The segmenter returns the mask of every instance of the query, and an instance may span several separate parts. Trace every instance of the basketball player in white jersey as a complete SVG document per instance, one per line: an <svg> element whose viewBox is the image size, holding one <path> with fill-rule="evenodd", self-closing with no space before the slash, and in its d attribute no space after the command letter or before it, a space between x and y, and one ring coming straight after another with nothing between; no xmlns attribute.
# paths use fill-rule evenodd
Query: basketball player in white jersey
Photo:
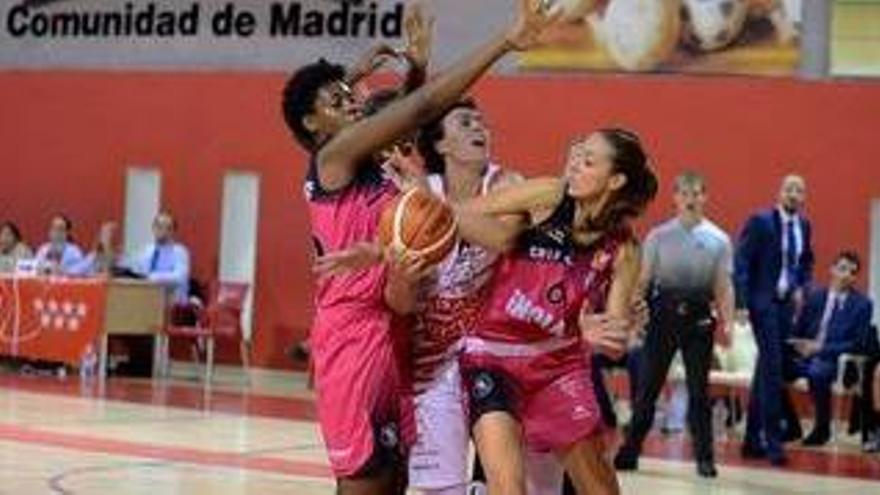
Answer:
<svg viewBox="0 0 880 495"><path fill-rule="evenodd" d="M409 485L428 495L463 495L467 492L469 427L458 363L463 338L476 322L483 303L483 290L491 277L496 255L484 249L459 241L448 257L440 264L432 277L423 284L413 330L412 367L415 394L416 442L411 451L409 463ZM454 106L441 118L421 129L417 143L427 171L427 188L453 205L518 180L518 176L491 162L489 158L490 135L480 112L470 100L463 100Z"/></svg>

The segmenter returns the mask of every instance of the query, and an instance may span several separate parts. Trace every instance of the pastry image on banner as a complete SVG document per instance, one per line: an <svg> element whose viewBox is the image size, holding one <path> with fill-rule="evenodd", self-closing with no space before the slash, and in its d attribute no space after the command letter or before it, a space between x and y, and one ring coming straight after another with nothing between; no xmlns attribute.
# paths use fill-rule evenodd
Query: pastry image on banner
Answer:
<svg viewBox="0 0 880 495"><path fill-rule="evenodd" d="M518 66L520 70L581 70L594 71L722 73L763 75L786 75L794 73L798 68L800 59L800 39L801 0L566 0L566 3L580 3L584 15L561 24L548 34L543 47L519 55Z"/></svg>

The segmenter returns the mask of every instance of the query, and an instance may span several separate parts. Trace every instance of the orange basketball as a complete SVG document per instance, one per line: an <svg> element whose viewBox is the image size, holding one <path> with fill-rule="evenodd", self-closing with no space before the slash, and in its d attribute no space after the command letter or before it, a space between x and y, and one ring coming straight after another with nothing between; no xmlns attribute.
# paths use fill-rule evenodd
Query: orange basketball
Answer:
<svg viewBox="0 0 880 495"><path fill-rule="evenodd" d="M422 257L429 265L438 263L444 259L455 245L457 225L454 214L450 207L439 198L427 191L419 188L414 188L400 194L385 209L380 220L379 235L381 243L385 246L391 246L407 253Z"/></svg>

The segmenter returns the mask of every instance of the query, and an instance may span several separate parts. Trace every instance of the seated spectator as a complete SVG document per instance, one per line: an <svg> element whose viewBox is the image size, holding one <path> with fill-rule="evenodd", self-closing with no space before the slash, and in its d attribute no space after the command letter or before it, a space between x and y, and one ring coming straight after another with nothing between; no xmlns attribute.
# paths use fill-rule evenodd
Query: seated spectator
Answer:
<svg viewBox="0 0 880 495"><path fill-rule="evenodd" d="M804 445L816 446L825 444L830 438L831 404L831 388L837 375L838 358L843 353L853 352L870 325L872 314L872 303L853 287L860 265L859 257L853 252L845 251L839 254L831 268L831 280L829 288L815 290L809 295L793 329L793 335L788 341L794 352L793 358L787 364L787 377L791 380L801 377L807 378L815 409L815 425L813 430L803 441ZM788 418L788 422L793 423L797 418Z"/></svg>
<svg viewBox="0 0 880 495"><path fill-rule="evenodd" d="M114 244L114 239L117 228L117 224L111 221L107 221L102 224L94 244L92 251L82 259L80 263L73 267L70 271L75 274L87 276L110 276L118 264L117 255L117 250Z"/></svg>
<svg viewBox="0 0 880 495"><path fill-rule="evenodd" d="M23 241L20 231L16 224L10 221L5 221L0 226L0 273L14 273L19 259L27 259L33 257L33 252Z"/></svg>
<svg viewBox="0 0 880 495"><path fill-rule="evenodd" d="M83 257L82 251L72 240L72 223L68 217L60 213L53 216L50 222L48 242L39 247L36 254L37 269L42 273L61 275L74 274L81 265Z"/></svg>
<svg viewBox="0 0 880 495"><path fill-rule="evenodd" d="M745 386L752 381L757 359L757 346L752 329L748 322L740 321L731 325L728 337L730 346L726 347L716 344L714 351L713 369L717 370L729 386L736 387L737 382ZM732 429L742 418L744 410L740 399L728 389L726 397L714 397L716 401L721 399L728 412L725 421L725 426Z"/></svg>
<svg viewBox="0 0 880 495"><path fill-rule="evenodd" d="M148 279L165 285L168 289L176 303L184 303L188 300L189 290L190 262L189 252L186 247L175 241L176 222L169 212L160 212L155 218L152 225L155 242L147 246L131 260L130 269Z"/></svg>

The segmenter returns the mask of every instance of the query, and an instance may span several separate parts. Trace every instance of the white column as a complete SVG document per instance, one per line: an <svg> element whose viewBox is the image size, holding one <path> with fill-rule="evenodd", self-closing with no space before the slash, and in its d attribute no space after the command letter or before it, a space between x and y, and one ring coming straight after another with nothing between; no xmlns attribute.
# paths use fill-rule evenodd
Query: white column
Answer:
<svg viewBox="0 0 880 495"><path fill-rule="evenodd" d="M161 188L161 173L156 169L150 168L128 167L126 179L125 214L123 229L124 245L124 253L129 254L135 253L153 241L152 226L153 220L160 208Z"/></svg>
<svg viewBox="0 0 880 495"><path fill-rule="evenodd" d="M255 261L257 248L257 228L259 209L259 176L253 173L241 172L228 172L224 178L220 240L220 251L218 272L220 281L247 282L251 287L245 305L242 324L245 338L251 340L252 305L254 290Z"/></svg>

